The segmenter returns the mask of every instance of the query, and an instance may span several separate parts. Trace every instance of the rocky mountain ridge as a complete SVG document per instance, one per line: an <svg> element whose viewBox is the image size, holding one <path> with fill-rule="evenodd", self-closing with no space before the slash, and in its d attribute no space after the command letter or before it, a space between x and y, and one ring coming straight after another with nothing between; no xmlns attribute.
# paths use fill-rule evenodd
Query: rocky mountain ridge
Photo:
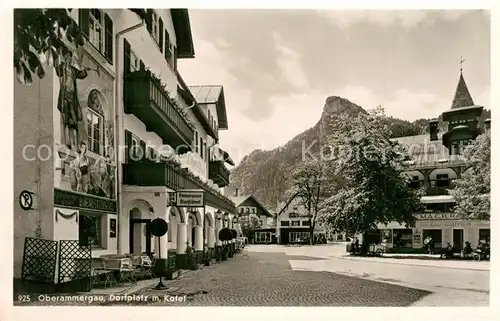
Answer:
<svg viewBox="0 0 500 321"><path fill-rule="evenodd" d="M331 116L345 113L353 117L360 113L367 113L363 108L342 97L332 96L326 99L322 115L316 125L297 135L284 145L271 150L254 150L243 158L238 166L231 170L231 184L227 190L229 194L238 187L240 195L252 194L271 210L277 210L277 203L283 201L284 192L290 188L289 175L295 166L301 161L303 150L313 153L319 152L320 141L325 138L334 131L328 120ZM391 129L394 137L410 136L428 133L428 125L429 119L419 119L411 122L387 116L387 123Z"/></svg>

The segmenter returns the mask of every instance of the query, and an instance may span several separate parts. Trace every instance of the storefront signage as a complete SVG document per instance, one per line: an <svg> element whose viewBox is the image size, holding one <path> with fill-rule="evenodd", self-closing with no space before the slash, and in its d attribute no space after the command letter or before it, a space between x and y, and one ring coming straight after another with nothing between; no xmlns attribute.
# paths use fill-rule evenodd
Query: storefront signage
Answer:
<svg viewBox="0 0 500 321"><path fill-rule="evenodd" d="M116 201L86 194L77 193L69 191L62 190L55 188L54 191L54 205L59 206L72 208L79 209L87 209L92 210L103 211L112 213L116 213Z"/></svg>
<svg viewBox="0 0 500 321"><path fill-rule="evenodd" d="M452 220L459 219L458 215L454 213L450 213L438 212L436 213L428 213L414 214L416 220Z"/></svg>
<svg viewBox="0 0 500 321"><path fill-rule="evenodd" d="M182 191L173 192L168 194L169 198L168 202L170 206L187 207L205 207L205 192L202 190L180 190Z"/></svg>

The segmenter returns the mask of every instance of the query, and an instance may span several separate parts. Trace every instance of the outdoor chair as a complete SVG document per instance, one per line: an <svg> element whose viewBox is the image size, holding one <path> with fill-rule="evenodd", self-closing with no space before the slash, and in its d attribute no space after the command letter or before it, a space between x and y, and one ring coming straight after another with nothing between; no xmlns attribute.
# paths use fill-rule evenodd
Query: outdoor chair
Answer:
<svg viewBox="0 0 500 321"><path fill-rule="evenodd" d="M92 282L92 286L101 283L101 279L104 278L104 287L105 289L108 284L112 285L117 283L114 277L113 270L107 269L105 260L101 258L95 258L93 259L92 260L91 272Z"/></svg>
<svg viewBox="0 0 500 321"><path fill-rule="evenodd" d="M141 259L141 268L143 269L144 273L144 277L145 277L149 276L152 280L154 278L154 274L153 270L156 262L156 258L155 257L151 258L147 256L143 256Z"/></svg>
<svg viewBox="0 0 500 321"><path fill-rule="evenodd" d="M136 283L135 273L135 269L133 266L130 258L122 260L121 259L120 269L119 269L121 281L122 281L122 284L126 282L131 283Z"/></svg>

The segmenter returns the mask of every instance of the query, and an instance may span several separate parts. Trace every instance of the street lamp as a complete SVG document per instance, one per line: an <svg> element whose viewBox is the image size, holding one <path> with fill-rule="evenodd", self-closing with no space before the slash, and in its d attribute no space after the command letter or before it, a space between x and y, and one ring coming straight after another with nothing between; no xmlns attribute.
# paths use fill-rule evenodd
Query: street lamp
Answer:
<svg viewBox="0 0 500 321"><path fill-rule="evenodd" d="M235 216L233 218L233 223L238 223L238 218L239 217Z"/></svg>
<svg viewBox="0 0 500 321"><path fill-rule="evenodd" d="M229 227L229 214L228 212L224 212L224 223L225 221L224 225L228 224L227 225L228 229Z"/></svg>
<svg viewBox="0 0 500 321"><path fill-rule="evenodd" d="M215 218L218 219L222 219L222 210L221 212L218 208L217 211L215 213Z"/></svg>

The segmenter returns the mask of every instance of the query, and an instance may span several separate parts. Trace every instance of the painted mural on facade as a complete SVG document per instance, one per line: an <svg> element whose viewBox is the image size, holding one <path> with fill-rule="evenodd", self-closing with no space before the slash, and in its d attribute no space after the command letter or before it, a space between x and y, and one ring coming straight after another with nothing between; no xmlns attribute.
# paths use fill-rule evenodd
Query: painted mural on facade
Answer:
<svg viewBox="0 0 500 321"><path fill-rule="evenodd" d="M55 186L62 189L114 199L116 195L116 169L114 131L113 82L113 78L107 74L103 67L87 53L83 47L79 47L65 53L64 57L56 68L59 86L55 86L58 91L55 111L56 129L55 138L59 159L56 163L56 171L60 171L60 175L56 174Z"/></svg>

